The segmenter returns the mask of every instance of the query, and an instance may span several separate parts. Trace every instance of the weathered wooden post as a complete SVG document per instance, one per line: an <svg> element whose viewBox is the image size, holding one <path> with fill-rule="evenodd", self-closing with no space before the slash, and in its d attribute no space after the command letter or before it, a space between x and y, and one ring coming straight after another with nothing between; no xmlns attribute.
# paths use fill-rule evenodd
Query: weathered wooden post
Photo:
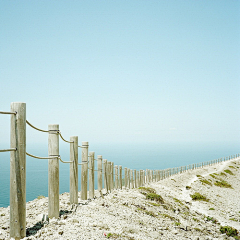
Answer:
<svg viewBox="0 0 240 240"><path fill-rule="evenodd" d="M97 158L98 162L97 160L98 166L98 191L101 191L102 189L102 168L103 170L102 163L102 155L98 155Z"/></svg>
<svg viewBox="0 0 240 240"><path fill-rule="evenodd" d="M95 153L93 152L89 152L89 198L92 199L94 198L94 157Z"/></svg>
<svg viewBox="0 0 240 240"><path fill-rule="evenodd" d="M111 189L114 189L114 164L115 163L111 162Z"/></svg>
<svg viewBox="0 0 240 240"><path fill-rule="evenodd" d="M103 162L104 177L104 187L106 191L106 193L107 193L109 189L108 188L108 181L106 180L108 180L107 176L108 172L107 168L108 164L107 163L107 159L104 159Z"/></svg>
<svg viewBox="0 0 240 240"><path fill-rule="evenodd" d="M130 180L131 178L130 184L130 188L134 188L133 183L133 170L131 168L130 173Z"/></svg>
<svg viewBox="0 0 240 240"><path fill-rule="evenodd" d="M129 167L127 171L128 179L128 187L130 190L130 180L131 182L130 177L130 170Z"/></svg>
<svg viewBox="0 0 240 240"><path fill-rule="evenodd" d="M70 204L77 204L78 202L78 138L77 136L74 136L70 137L70 176Z"/></svg>
<svg viewBox="0 0 240 240"><path fill-rule="evenodd" d="M115 189L118 189L118 180L119 182L118 177L119 179L118 172L118 167L119 166L115 165Z"/></svg>
<svg viewBox="0 0 240 240"><path fill-rule="evenodd" d="M119 169L119 188L122 189L122 167L120 164Z"/></svg>
<svg viewBox="0 0 240 240"><path fill-rule="evenodd" d="M108 189L111 193L111 185L112 187L111 178L111 162L107 162L107 179L108 185Z"/></svg>
<svg viewBox="0 0 240 240"><path fill-rule="evenodd" d="M143 186L143 170L140 170L140 186Z"/></svg>
<svg viewBox="0 0 240 240"><path fill-rule="evenodd" d="M136 171L136 187L137 189L140 185L139 172L140 171Z"/></svg>
<svg viewBox="0 0 240 240"><path fill-rule="evenodd" d="M11 103L11 112L16 112L16 115L12 113L11 120L11 148L15 148L17 150L10 152L10 238L20 239L26 237L26 103L15 103Z"/></svg>
<svg viewBox="0 0 240 240"><path fill-rule="evenodd" d="M126 167L124 169L124 180L125 178L124 183L126 189L128 185L128 171Z"/></svg>
<svg viewBox="0 0 240 240"><path fill-rule="evenodd" d="M134 169L134 188L137 188L137 182L136 173L136 169Z"/></svg>
<svg viewBox="0 0 240 240"><path fill-rule="evenodd" d="M87 200L87 190L88 174L88 142L82 142L82 160L81 177L81 199L83 200Z"/></svg>
<svg viewBox="0 0 240 240"><path fill-rule="evenodd" d="M48 142L48 153L49 157L53 157L56 156L56 158L49 159L48 162L48 214L49 218L58 218L59 216L59 162L58 158L59 154L59 133L58 135L59 129L59 125L57 124L51 124L49 125L48 126L49 133Z"/></svg>

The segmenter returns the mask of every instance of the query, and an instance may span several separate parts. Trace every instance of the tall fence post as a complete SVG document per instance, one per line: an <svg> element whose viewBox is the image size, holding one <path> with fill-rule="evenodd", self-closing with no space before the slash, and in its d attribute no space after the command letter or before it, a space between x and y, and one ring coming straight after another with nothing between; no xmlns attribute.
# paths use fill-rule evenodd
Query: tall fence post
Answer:
<svg viewBox="0 0 240 240"><path fill-rule="evenodd" d="M134 188L137 188L137 182L136 173L136 169L134 169Z"/></svg>
<svg viewBox="0 0 240 240"><path fill-rule="evenodd" d="M48 162L48 210L49 218L58 218L59 216L59 162L58 158L59 154L59 135L58 133L59 129L59 125L57 124L51 124L49 125L48 126L49 133L48 142L48 153L49 157L57 156L56 157L56 158L49 159Z"/></svg>
<svg viewBox="0 0 240 240"><path fill-rule="evenodd" d="M131 176L130 175L130 170L129 167L127 173L128 171L128 188L130 189Z"/></svg>
<svg viewBox="0 0 240 240"><path fill-rule="evenodd" d="M114 189L114 164L115 163L111 162L111 189Z"/></svg>
<svg viewBox="0 0 240 240"><path fill-rule="evenodd" d="M124 169L124 185L126 189L127 187L128 179L127 181L128 177L128 174L126 166Z"/></svg>
<svg viewBox="0 0 240 240"><path fill-rule="evenodd" d="M122 167L120 164L119 169L119 188L122 189Z"/></svg>
<svg viewBox="0 0 240 240"><path fill-rule="evenodd" d="M103 161L104 178L104 187L106 191L107 194L108 190L108 182L107 179L108 181L107 176L108 172L107 167L108 166L107 161L105 158Z"/></svg>
<svg viewBox="0 0 240 240"><path fill-rule="evenodd" d="M16 148L16 151L11 151L10 156L10 238L20 239L26 237L26 103L11 103L11 112L16 112L17 114L11 116L11 148Z"/></svg>
<svg viewBox="0 0 240 240"><path fill-rule="evenodd" d="M98 155L97 158L98 162L97 160L98 168L98 191L101 191L102 189L102 168L103 170L102 161L102 155Z"/></svg>
<svg viewBox="0 0 240 240"><path fill-rule="evenodd" d="M112 187L111 180L111 163L109 160L107 163L107 179L108 189L111 193L111 185Z"/></svg>
<svg viewBox="0 0 240 240"><path fill-rule="evenodd" d="M82 160L81 177L81 199L83 200L87 200L87 189L88 173L88 142L82 142Z"/></svg>
<svg viewBox="0 0 240 240"><path fill-rule="evenodd" d="M119 166L115 165L115 189L118 189L119 188L118 183L119 182L118 177L119 179L118 171L118 167Z"/></svg>
<svg viewBox="0 0 240 240"><path fill-rule="evenodd" d="M77 136L74 136L70 137L70 176L70 204L77 204L78 202L78 138Z"/></svg>
<svg viewBox="0 0 240 240"><path fill-rule="evenodd" d="M92 199L94 198L94 152L89 152L89 198Z"/></svg>

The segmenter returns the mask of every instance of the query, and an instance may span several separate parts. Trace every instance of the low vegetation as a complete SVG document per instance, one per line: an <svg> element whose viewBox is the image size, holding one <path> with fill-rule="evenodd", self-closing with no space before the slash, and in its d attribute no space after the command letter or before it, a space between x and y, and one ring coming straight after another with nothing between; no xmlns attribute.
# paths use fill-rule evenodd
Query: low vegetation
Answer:
<svg viewBox="0 0 240 240"><path fill-rule="evenodd" d="M221 179L220 181L217 181L213 184L220 187L228 188L232 188L231 184L227 183L226 181Z"/></svg>
<svg viewBox="0 0 240 240"><path fill-rule="evenodd" d="M208 202L209 201L206 197L201 194L197 192L193 193L195 194L190 195L192 199L192 200L197 201L207 201Z"/></svg>
<svg viewBox="0 0 240 240"><path fill-rule="evenodd" d="M233 228L229 226L222 226L220 227L220 231L222 234L226 233L226 235L230 237L230 236L233 237L234 237L238 235L238 233L237 229Z"/></svg>
<svg viewBox="0 0 240 240"><path fill-rule="evenodd" d="M229 169L223 171L231 175L234 175L232 171Z"/></svg>
<svg viewBox="0 0 240 240"><path fill-rule="evenodd" d="M149 199L153 201L153 200L162 204L164 203L164 202L163 198L159 195L155 193L150 193L146 195L146 199Z"/></svg>
<svg viewBox="0 0 240 240"><path fill-rule="evenodd" d="M139 187L139 188L141 191L141 193L156 193L156 190L152 188L148 187Z"/></svg>
<svg viewBox="0 0 240 240"><path fill-rule="evenodd" d="M36 198L38 199L42 199L46 197L42 195L41 195L40 195Z"/></svg>
<svg viewBox="0 0 240 240"><path fill-rule="evenodd" d="M200 183L201 181L204 185L205 184L212 186L212 183L206 179L202 178L204 179L200 179Z"/></svg>
<svg viewBox="0 0 240 240"><path fill-rule="evenodd" d="M224 176L227 177L227 174L222 172L221 171L220 176Z"/></svg>

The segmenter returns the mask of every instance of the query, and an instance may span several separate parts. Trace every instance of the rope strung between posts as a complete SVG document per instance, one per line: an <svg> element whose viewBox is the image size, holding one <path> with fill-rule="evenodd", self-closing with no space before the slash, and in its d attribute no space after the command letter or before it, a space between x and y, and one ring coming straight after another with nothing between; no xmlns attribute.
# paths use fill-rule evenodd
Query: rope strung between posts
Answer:
<svg viewBox="0 0 240 240"><path fill-rule="evenodd" d="M50 132L47 130L43 130L38 128L34 126L29 122L26 120L26 123L33 128L39 131L44 132Z"/></svg>
<svg viewBox="0 0 240 240"><path fill-rule="evenodd" d="M5 152L12 151L16 151L18 149L16 148L12 148L10 149L4 149L0 150L0 152Z"/></svg>
<svg viewBox="0 0 240 240"><path fill-rule="evenodd" d="M18 113L16 112L6 112L0 111L0 114L12 114L16 115Z"/></svg>
<svg viewBox="0 0 240 240"><path fill-rule="evenodd" d="M66 163L72 163L74 161L63 161L60 156L58 157L61 162Z"/></svg>
<svg viewBox="0 0 240 240"><path fill-rule="evenodd" d="M60 131L58 130L43 130L38 128L34 126L28 121L26 119L26 123L33 128L39 131L44 132L49 132L53 133L51 132L59 133L59 134L63 141L70 143L73 143L73 141L68 141L64 139Z"/></svg>
<svg viewBox="0 0 240 240"><path fill-rule="evenodd" d="M65 140L61 134L61 132L59 130L58 132L63 141L67 142L68 143L74 143L74 141L69 141Z"/></svg>
<svg viewBox="0 0 240 240"><path fill-rule="evenodd" d="M61 155L54 155L56 156L52 155L54 156L44 157L40 157L30 154L26 152L26 156L27 155L34 158L41 159L56 159L56 158L60 160L61 162L66 163L70 163L74 162L72 161L66 162L68 161L63 161L60 156Z"/></svg>
<svg viewBox="0 0 240 240"><path fill-rule="evenodd" d="M27 155L34 158L41 159L52 159L59 158L59 156L55 155L57 156L44 157L40 157L30 154L26 152L26 156Z"/></svg>
<svg viewBox="0 0 240 240"><path fill-rule="evenodd" d="M78 165L83 165L89 163L87 162L81 162L83 163L78 163Z"/></svg>

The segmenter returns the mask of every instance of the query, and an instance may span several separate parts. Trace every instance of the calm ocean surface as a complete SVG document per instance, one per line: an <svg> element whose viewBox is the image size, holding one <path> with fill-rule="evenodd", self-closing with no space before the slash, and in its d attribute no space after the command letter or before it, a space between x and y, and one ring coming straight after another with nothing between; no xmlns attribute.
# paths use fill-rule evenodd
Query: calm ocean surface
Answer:
<svg viewBox="0 0 240 240"><path fill-rule="evenodd" d="M240 153L239 144L235 143L160 143L158 144L136 144L129 145L117 144L95 145L93 150L90 145L89 151L95 151L95 155L103 155L103 159L114 162L115 165L122 165L123 168L127 167L131 169L162 169L180 166L207 161L235 154ZM28 202L40 195L48 196L48 160L44 160L34 159L27 156L27 180L26 184L27 189L26 198ZM0 207L5 207L9 206L10 184L10 153L0 153ZM69 192L69 164L64 164L60 162L60 193ZM26 151L32 154L44 157L48 155L47 146L42 146L37 148L33 146L31 147L28 146ZM60 146L60 155L64 161L69 161L69 149L64 145ZM79 162L81 162L81 149L79 149ZM79 169L79 191L80 189L80 177L81 169Z"/></svg>

